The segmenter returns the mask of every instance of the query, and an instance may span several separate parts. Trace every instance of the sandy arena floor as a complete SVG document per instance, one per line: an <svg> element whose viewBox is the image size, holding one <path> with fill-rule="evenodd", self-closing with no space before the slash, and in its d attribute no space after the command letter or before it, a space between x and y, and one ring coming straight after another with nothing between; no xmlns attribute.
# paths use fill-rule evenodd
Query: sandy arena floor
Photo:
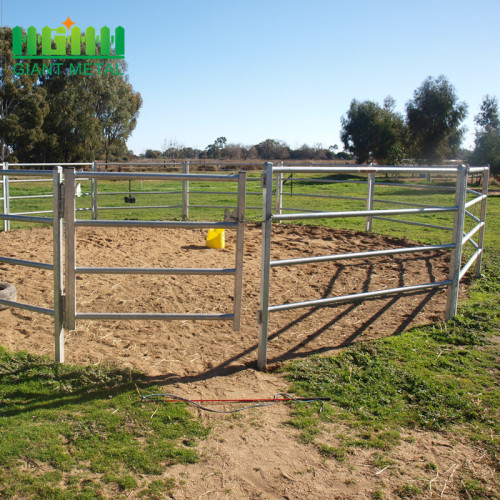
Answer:
<svg viewBox="0 0 500 500"><path fill-rule="evenodd" d="M108 360L156 375L176 377L197 377L237 370L255 363L258 333L257 314L259 303L261 228L251 226L246 231L242 324L241 332L233 332L231 322L219 323L208 321L78 321L76 331L66 332L66 361L73 363L96 363ZM314 309L300 309L270 314L269 364L318 353L328 354L353 342L399 333L411 325L426 323L444 319L445 291L441 291ZM278 268L272 269L270 304L278 304L447 279L447 253L428 253ZM77 310L100 312L232 312L233 277L124 275L77 275ZM110 228L98 229L78 228L77 233L77 266L234 267L234 232L226 231L226 250L207 249L204 230L135 229ZM283 226L273 228L273 259L350 252L412 245L404 240L396 240L378 235L315 227ZM0 344L15 350L21 349L53 356L53 318L13 308L0 312L1 329ZM0 263L0 280L15 284L20 302L52 307L52 272ZM0 253L4 256L52 263L52 234L50 229L16 230L0 235Z"/></svg>

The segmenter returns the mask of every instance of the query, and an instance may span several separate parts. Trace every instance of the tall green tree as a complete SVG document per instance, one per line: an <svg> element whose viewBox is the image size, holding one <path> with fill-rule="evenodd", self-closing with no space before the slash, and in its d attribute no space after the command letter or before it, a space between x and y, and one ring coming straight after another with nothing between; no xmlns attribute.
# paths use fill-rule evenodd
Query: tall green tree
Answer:
<svg viewBox="0 0 500 500"><path fill-rule="evenodd" d="M15 160L18 151L23 151L29 159L34 153L34 146L43 136L42 127L44 119L48 112L45 90L38 85L38 75L16 75L14 71L14 62L12 58L12 30L8 28L0 28L0 153L1 161Z"/></svg>
<svg viewBox="0 0 500 500"><path fill-rule="evenodd" d="M344 144L345 149L353 153L361 164L373 159L383 164L389 159L391 148L397 145L401 150L405 134L405 126L402 116L394 112L394 100L390 97L386 97L383 108L373 101L366 101L360 102L354 99L351 103L346 115L341 118L341 139Z"/></svg>
<svg viewBox="0 0 500 500"><path fill-rule="evenodd" d="M474 120L478 127L476 130L475 147L473 154L473 160L475 164L482 165L490 164L491 172L496 175L500 174L500 119L497 99L488 95L484 97L479 113L475 116Z"/></svg>
<svg viewBox="0 0 500 500"><path fill-rule="evenodd" d="M406 106L408 130L413 153L421 162L438 162L445 158L453 158L458 152L465 130L459 126L467 115L467 105L463 102L459 102L455 89L443 74L435 79L428 77L414 93L413 99L408 102Z"/></svg>

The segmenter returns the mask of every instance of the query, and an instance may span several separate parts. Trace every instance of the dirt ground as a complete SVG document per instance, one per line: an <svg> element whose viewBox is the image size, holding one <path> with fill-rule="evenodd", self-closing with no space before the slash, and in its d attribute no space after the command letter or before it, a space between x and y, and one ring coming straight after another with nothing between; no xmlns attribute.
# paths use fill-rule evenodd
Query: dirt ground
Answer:
<svg viewBox="0 0 500 500"><path fill-rule="evenodd" d="M273 369L285 361L317 354L329 355L352 343L400 333L410 326L443 320L447 292L443 290L316 309L300 309L270 314L269 373L256 371L260 269L260 227L247 226L246 235L242 322L241 332L233 332L231 323L176 321L78 321L76 330L65 333L66 362L75 363L99 363L107 361L144 371L168 392L191 399L230 398L267 398L288 389L286 380ZM373 498L377 491L383 491L383 498L395 498L401 485L417 485L426 497L456 498L461 485L459 471L474 469L486 480L491 471L484 463L484 453L441 433L408 432L391 453L392 465L383 470L373 465L373 451L358 450L344 463L324 459L314 445L299 443L298 432L284 425L290 414L287 406L273 405L228 417L203 413L203 419L213 428L209 438L200 444L202 459L197 465L177 465L165 471L165 477L174 477L179 485L173 498L260 498L279 499L334 498ZM443 252L423 253L271 269L271 305L447 279L449 254ZM99 312L231 312L233 292L232 277L117 275L82 275L77 277L77 310ZM216 250L205 247L206 230L110 229L77 228L77 266L184 267L234 267L234 234L226 230L226 250ZM273 259L409 246L413 243L378 235L323 228L285 225L273 228ZM0 344L12 350L24 350L53 356L53 323L50 317L15 309L0 311ZM15 284L19 302L53 307L52 272L0 263L0 280ZM52 263L52 229L32 229L0 233L0 256ZM343 429L338 425L329 426L323 442L331 442ZM438 472L424 469L427 462L437 463Z"/></svg>

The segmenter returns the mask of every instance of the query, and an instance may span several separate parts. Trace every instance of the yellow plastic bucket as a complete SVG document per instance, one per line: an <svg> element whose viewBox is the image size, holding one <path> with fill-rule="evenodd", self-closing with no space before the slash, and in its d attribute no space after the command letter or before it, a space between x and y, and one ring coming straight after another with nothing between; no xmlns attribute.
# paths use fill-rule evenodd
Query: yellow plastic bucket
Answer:
<svg viewBox="0 0 500 500"><path fill-rule="evenodd" d="M209 229L206 242L207 247L218 249L225 249L225 229Z"/></svg>

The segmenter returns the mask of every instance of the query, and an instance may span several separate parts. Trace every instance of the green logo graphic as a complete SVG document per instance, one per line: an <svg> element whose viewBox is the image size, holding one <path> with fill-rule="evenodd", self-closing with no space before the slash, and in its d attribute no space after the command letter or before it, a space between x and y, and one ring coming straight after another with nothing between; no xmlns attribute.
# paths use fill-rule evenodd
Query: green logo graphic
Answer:
<svg viewBox="0 0 500 500"><path fill-rule="evenodd" d="M83 35L81 30L69 17L62 25L55 29L44 26L40 38L35 27L30 26L24 35L21 27L15 26L12 31L13 41L13 56L17 59L124 59L125 51L125 30L121 25L115 28L114 37L107 26L100 28L100 35L96 35L95 27L88 26ZM41 41L41 54L37 54L37 46ZM26 48L26 54L22 53L24 43ZM82 44L86 46L82 54ZM69 44L70 54L66 53Z"/></svg>

